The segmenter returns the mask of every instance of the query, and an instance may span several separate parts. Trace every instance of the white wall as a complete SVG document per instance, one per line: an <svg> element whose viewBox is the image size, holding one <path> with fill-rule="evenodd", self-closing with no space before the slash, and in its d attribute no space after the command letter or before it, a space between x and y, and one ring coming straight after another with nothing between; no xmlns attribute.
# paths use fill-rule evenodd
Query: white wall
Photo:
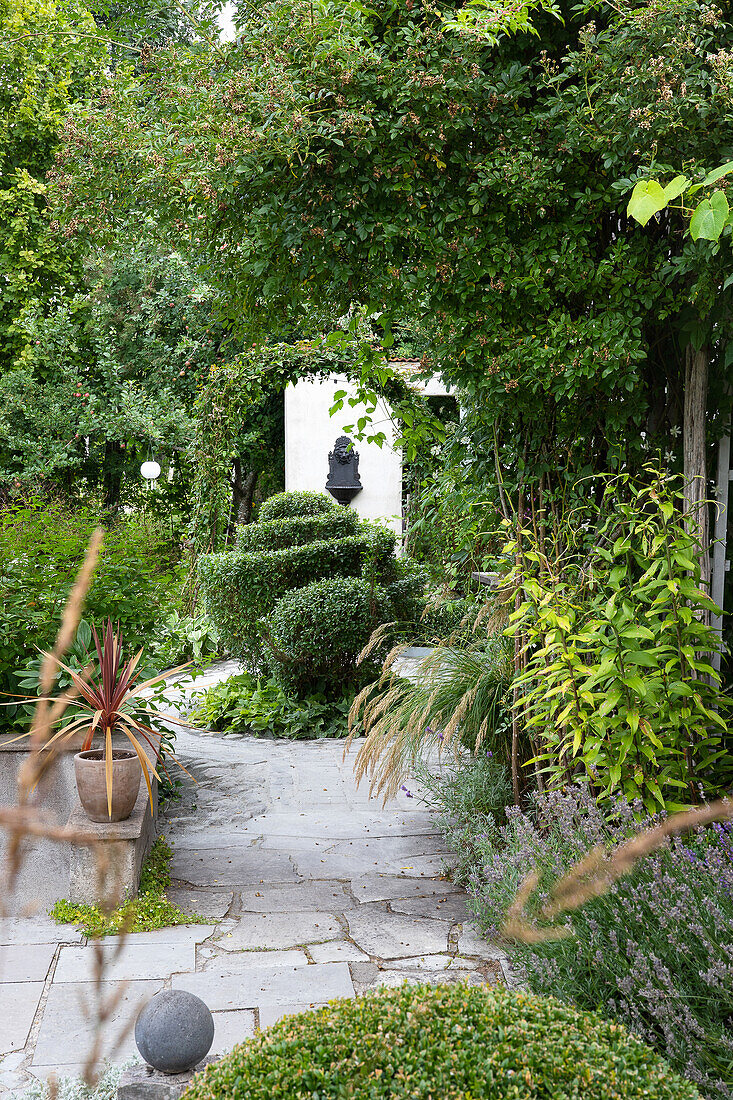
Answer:
<svg viewBox="0 0 733 1100"><path fill-rule="evenodd" d="M333 375L326 380L303 379L287 387L285 395L285 486L287 490L324 490L329 470L328 455L346 424L355 424L366 411L362 405L351 407L346 399L343 409L331 417L328 410L333 406L335 391L344 390L353 396L353 388L344 377ZM383 521L401 538L402 530L402 456L389 445L394 439L393 427L385 406L378 406L368 431L384 431L388 439L381 449L373 443L355 441L355 449L359 456L359 473L363 488L350 505L361 517Z"/></svg>

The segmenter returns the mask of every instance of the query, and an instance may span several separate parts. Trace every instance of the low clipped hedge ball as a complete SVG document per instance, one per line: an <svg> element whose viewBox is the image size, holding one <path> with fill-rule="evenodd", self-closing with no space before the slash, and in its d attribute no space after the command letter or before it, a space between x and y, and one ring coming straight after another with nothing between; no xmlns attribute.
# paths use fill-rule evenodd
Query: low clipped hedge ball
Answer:
<svg viewBox="0 0 733 1100"><path fill-rule="evenodd" d="M244 1043L195 1078L184 1100L412 1100L702 1100L694 1086L680 1078L648 1047L627 1033L621 1026L578 1011L555 1000L499 989L463 985L404 986L330 1004L321 1009L283 1020L253 1040Z"/></svg>

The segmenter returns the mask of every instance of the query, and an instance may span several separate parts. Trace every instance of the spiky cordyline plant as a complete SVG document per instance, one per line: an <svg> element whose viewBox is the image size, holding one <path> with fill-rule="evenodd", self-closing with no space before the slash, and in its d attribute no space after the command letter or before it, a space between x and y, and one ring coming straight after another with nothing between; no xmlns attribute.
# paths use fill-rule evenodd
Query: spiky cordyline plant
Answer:
<svg viewBox="0 0 733 1100"><path fill-rule="evenodd" d="M147 787L151 812L153 808L151 776L160 779L141 742L150 746L155 754L156 762L165 772L160 749L161 731L156 730L149 724L151 720L162 719L186 726L179 717L160 712L141 696L146 691L188 666L183 664L140 683L138 667L143 649L127 661L123 661L119 630L114 630L112 622L108 617L101 642L94 626L92 632L98 663L97 673L90 664L81 675L51 653L42 653L71 677L73 687L67 698L68 706L78 713L49 737L45 744L46 750L86 730L81 751L90 750L97 732L104 738L105 765L108 812L111 817L113 764L112 737L115 732L121 732L128 738L139 759ZM54 697L41 697L44 702L55 702ZM170 754L178 766L187 771L174 755Z"/></svg>
<svg viewBox="0 0 733 1100"><path fill-rule="evenodd" d="M384 794L385 800L395 795L421 751L447 747L457 738L474 752L486 744L508 760L510 749L507 729L502 730L506 697L513 678L512 648L502 634L491 634L468 644L456 645L449 639L424 658L409 680L400 674L397 662L407 646L395 646L386 657L380 679L365 688L355 699L350 711L348 748L357 730L365 732L366 738L358 753L355 768L357 780L368 774L371 780L370 791ZM382 644L390 623L374 632L360 660Z"/></svg>

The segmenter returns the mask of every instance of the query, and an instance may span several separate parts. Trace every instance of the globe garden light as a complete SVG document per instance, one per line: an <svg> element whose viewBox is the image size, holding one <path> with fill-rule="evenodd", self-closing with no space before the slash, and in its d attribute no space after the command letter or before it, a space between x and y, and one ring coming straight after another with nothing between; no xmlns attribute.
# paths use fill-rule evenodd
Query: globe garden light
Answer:
<svg viewBox="0 0 733 1100"><path fill-rule="evenodd" d="M150 480L155 480L160 476L161 468L158 462L152 460L148 460L143 463L140 468L140 472L143 477Z"/></svg>

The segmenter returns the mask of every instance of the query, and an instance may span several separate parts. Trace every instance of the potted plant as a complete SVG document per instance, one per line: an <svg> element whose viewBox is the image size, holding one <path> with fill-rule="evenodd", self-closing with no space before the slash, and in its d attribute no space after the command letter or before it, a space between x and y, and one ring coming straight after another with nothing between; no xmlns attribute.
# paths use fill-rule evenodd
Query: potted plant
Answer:
<svg viewBox="0 0 733 1100"><path fill-rule="evenodd" d="M96 628L91 628L97 659L79 672L51 654L47 654L72 682L67 701L73 717L60 719L64 724L46 741L45 750L82 736L81 750L74 755L76 783L81 804L91 821L111 822L125 820L132 812L139 794L141 774L145 778L151 813L153 809L152 777L160 779L155 765L163 767L161 748L162 729L155 729L155 724L165 720L182 724L178 717L161 713L149 695L150 689L187 666L182 665L141 682L139 666L143 651L124 661L120 636L108 618L101 643ZM127 740L128 746L113 745L114 734L122 734ZM145 745L153 749L155 764L149 758ZM97 737L101 743L100 747L93 746ZM170 754L179 767L186 769Z"/></svg>

